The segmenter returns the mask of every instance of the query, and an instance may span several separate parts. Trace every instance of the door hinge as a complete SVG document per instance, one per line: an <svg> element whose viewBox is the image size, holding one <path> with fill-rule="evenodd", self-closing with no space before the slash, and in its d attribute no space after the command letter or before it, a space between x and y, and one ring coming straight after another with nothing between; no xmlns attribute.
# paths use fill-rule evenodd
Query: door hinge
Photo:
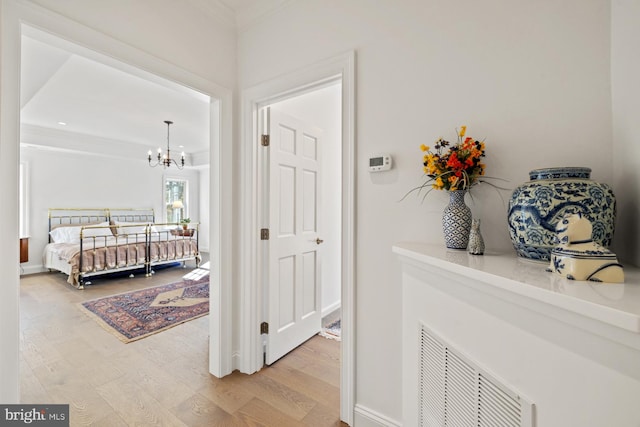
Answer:
<svg viewBox="0 0 640 427"><path fill-rule="evenodd" d="M260 326L260 333L263 334L268 334L269 332L269 324L266 322L262 322Z"/></svg>
<svg viewBox="0 0 640 427"><path fill-rule="evenodd" d="M261 145L266 147L270 145L270 135L263 134L262 136L261 134Z"/></svg>
<svg viewBox="0 0 640 427"><path fill-rule="evenodd" d="M269 230L268 228L264 228L260 230L260 239L263 240L269 240Z"/></svg>

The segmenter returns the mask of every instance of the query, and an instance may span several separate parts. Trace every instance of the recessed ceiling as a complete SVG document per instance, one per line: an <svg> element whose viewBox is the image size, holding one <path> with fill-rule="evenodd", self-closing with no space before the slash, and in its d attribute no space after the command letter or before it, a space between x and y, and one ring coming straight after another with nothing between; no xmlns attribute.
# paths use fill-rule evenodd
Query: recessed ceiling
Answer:
<svg viewBox="0 0 640 427"><path fill-rule="evenodd" d="M255 7L265 0L220 0L222 3L237 13L240 11L245 10L249 8Z"/></svg>
<svg viewBox="0 0 640 427"><path fill-rule="evenodd" d="M30 28L22 37L21 95L21 123L23 127L37 129L41 135L44 130L49 129L56 133L67 132L71 138L101 139L139 145L141 156L146 156L147 150L166 146L167 132L165 120L173 121L170 136L172 150L178 149L190 153L201 153L209 150L209 97L187 88L142 71L133 69L125 64L117 64L111 59L101 61L100 55L83 49Z"/></svg>
<svg viewBox="0 0 640 427"><path fill-rule="evenodd" d="M31 27L23 26L21 76L21 110L22 142L31 145L46 145L44 136L49 131L58 140L73 139L76 148L86 141L87 151L92 151L88 144L108 144L112 146L129 147L128 152L145 152L166 146L167 131L164 120L174 121L170 131L171 147L192 154L203 154L209 151L210 120L210 101L209 97L185 87L119 62ZM201 0L201 5L217 10L226 9L231 20L235 17L238 30L246 28L270 13L295 0ZM38 136L30 139L27 134Z"/></svg>

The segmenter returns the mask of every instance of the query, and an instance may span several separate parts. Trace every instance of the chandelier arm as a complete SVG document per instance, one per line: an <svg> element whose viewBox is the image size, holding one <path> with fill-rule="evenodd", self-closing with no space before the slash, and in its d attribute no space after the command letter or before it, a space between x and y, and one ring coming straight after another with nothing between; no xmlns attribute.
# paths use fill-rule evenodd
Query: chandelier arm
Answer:
<svg viewBox="0 0 640 427"><path fill-rule="evenodd" d="M166 120L167 121L163 121L167 124L167 148L166 155L163 157L160 147L158 150L157 159L156 164L152 164L151 150L148 154L148 158L149 166L154 167L158 166L162 164L164 169L170 167L172 163L180 170L184 168L185 160L184 153L182 153L180 165L176 160L171 158L170 153L170 125L174 122Z"/></svg>

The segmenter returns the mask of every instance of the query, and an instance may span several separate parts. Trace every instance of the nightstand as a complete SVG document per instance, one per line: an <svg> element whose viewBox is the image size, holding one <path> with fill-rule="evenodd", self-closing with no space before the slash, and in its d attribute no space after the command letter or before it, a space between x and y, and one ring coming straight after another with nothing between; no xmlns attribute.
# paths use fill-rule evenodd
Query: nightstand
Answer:
<svg viewBox="0 0 640 427"><path fill-rule="evenodd" d="M28 262L28 242L29 238L27 237L21 237L19 242L20 258L20 263L23 263Z"/></svg>

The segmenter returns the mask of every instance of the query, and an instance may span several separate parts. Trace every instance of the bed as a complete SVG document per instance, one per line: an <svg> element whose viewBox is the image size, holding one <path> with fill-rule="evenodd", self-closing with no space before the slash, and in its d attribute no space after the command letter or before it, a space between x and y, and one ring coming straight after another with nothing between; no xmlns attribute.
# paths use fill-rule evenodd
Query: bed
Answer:
<svg viewBox="0 0 640 427"><path fill-rule="evenodd" d="M153 267L159 265L194 260L197 268L201 259L198 246L198 235L199 227L197 223L190 223L188 230L176 223L156 223L153 209L113 209L49 208L49 243L45 246L43 257L45 268L65 273L68 277L67 282L79 289L91 283L86 279L95 276L130 270L143 270L146 276L153 274Z"/></svg>

